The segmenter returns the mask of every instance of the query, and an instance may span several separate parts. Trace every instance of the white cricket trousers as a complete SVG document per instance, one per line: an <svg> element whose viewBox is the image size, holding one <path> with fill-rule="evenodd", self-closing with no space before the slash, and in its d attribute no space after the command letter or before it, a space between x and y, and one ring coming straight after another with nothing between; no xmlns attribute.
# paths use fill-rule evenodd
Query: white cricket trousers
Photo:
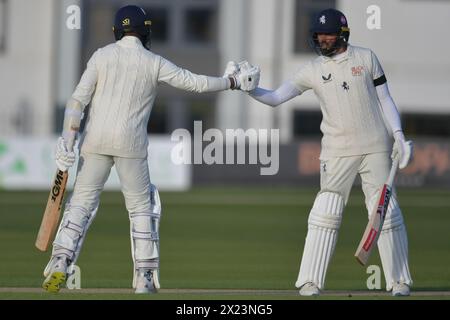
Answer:
<svg viewBox="0 0 450 320"><path fill-rule="evenodd" d="M121 184L121 190L124 196L126 207L129 213L150 211L150 198L149 194L150 186L150 179L147 159L124 158L106 155L89 153L82 153L80 156L77 175L73 192L70 201L70 206L81 206L91 211L97 207L100 195L109 176L111 168L115 165Z"/></svg>
<svg viewBox="0 0 450 320"><path fill-rule="evenodd" d="M137 216L151 213L150 181L149 174L148 163L146 158L124 158L106 155L82 152L80 156L78 166L74 189L66 206L64 215L54 242L53 255L64 254L68 256L74 263L78 257L87 230L94 219L99 203L100 195L109 176L112 166L115 165L121 184L121 189L125 199L125 204L131 220L133 216Z"/></svg>
<svg viewBox="0 0 450 320"><path fill-rule="evenodd" d="M365 197L365 203L369 215L376 204L379 192L389 175L392 162L389 153L383 152L358 156L338 157L322 160L320 166L320 184L321 188L316 198L308 220L308 230L298 278L296 282L296 287L301 288L305 283L313 282L321 289L323 288L327 269L335 248L338 232L342 219L343 212L353 184L357 174L360 176ZM386 281L386 290L391 290L394 282L401 282L410 285L412 284L408 263L408 247L406 231L401 211L394 190L378 242L378 247ZM355 249L360 239L355 237ZM363 234L364 228L354 234Z"/></svg>

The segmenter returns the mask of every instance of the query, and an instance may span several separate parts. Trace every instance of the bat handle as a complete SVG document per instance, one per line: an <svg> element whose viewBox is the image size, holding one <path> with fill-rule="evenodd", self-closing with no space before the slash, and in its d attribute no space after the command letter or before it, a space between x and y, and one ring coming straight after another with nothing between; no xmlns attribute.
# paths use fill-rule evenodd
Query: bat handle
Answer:
<svg viewBox="0 0 450 320"><path fill-rule="evenodd" d="M65 141L67 149L69 152L73 151L73 147L76 139L76 136L79 130L79 124L77 124L72 126L71 125L70 129L64 132L63 133L63 137Z"/></svg>
<svg viewBox="0 0 450 320"><path fill-rule="evenodd" d="M71 152L73 149L74 144L77 132L78 131L71 130L68 135L67 137L66 146L68 151Z"/></svg>
<svg viewBox="0 0 450 320"><path fill-rule="evenodd" d="M78 118L74 118L72 117L67 120L68 124L64 124L64 129L62 135L65 141L67 149L70 153L73 149L74 143L76 139L76 136L79 130L80 124L80 119Z"/></svg>
<svg viewBox="0 0 450 320"><path fill-rule="evenodd" d="M392 186L393 184L394 179L399 165L399 159L398 155L393 159L392 164L392 165L387 182L386 183L387 185Z"/></svg>

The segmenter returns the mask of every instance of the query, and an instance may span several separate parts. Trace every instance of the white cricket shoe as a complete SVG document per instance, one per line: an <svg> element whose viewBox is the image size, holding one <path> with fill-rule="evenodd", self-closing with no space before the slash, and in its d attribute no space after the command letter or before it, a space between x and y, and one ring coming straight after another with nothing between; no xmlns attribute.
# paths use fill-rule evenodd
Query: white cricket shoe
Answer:
<svg viewBox="0 0 450 320"><path fill-rule="evenodd" d="M320 295L320 291L316 284L315 284L312 282L308 282L302 286L299 291L299 294L302 296L318 296Z"/></svg>
<svg viewBox="0 0 450 320"><path fill-rule="evenodd" d="M140 269L137 274L136 283L135 293L138 294L150 294L157 293L157 288L155 285L154 277L153 274L154 270L148 269Z"/></svg>
<svg viewBox="0 0 450 320"><path fill-rule="evenodd" d="M409 296L410 294L410 288L407 284L398 282L393 285L392 294L392 296Z"/></svg>
<svg viewBox="0 0 450 320"><path fill-rule="evenodd" d="M47 276L42 285L42 288L48 292L55 293L59 292L61 286L65 283L67 276L67 270L69 262L66 256L55 256L51 258L51 259L44 272L44 276Z"/></svg>

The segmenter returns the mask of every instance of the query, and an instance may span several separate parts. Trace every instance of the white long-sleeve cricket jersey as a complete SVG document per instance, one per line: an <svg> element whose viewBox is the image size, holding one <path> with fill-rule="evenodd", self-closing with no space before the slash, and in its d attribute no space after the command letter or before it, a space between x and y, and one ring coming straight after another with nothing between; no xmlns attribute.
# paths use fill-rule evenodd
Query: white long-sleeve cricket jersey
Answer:
<svg viewBox="0 0 450 320"><path fill-rule="evenodd" d="M81 150L86 152L133 158L142 158L147 156L148 137L147 132L147 125L157 92L158 83L163 82L180 89L197 92L207 92L225 90L230 87L229 79L194 74L187 70L178 67L164 58L145 49L139 39L133 36L126 36L120 40L97 50L90 59L72 98L78 100L85 106L91 102L90 110L82 138Z"/></svg>
<svg viewBox="0 0 450 320"><path fill-rule="evenodd" d="M392 148L392 141L386 128L376 90L376 85L385 82L384 72L376 56L370 49L353 46L348 46L347 50L338 56L329 58L321 56L303 66L295 75L291 81L301 93L309 89L313 90L319 101L323 117L320 128L323 134L322 143L321 159L338 156L349 156L388 151Z"/></svg>

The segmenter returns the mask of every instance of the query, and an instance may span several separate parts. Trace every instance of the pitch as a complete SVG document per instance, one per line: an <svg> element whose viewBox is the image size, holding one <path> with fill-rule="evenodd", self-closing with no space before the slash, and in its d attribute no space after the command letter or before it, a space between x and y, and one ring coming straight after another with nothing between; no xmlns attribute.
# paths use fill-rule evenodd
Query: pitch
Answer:
<svg viewBox="0 0 450 320"><path fill-rule="evenodd" d="M89 231L83 251L77 264L81 269L81 291L64 291L57 295L41 293L42 271L49 258L49 253L42 253L35 249L34 242L47 197L46 192L0 192L0 299L305 299L297 295L294 285L298 272L307 226L307 217L317 190L313 188L196 188L187 192L161 192L163 210L161 224L161 293L154 296L137 296L131 293L132 266L129 235L129 222L122 195L118 193L104 193L96 220ZM450 299L450 240L449 227L450 190L410 189L399 188L398 193L409 236L410 266L414 282L412 296L406 299ZM345 211L337 246L326 280L326 292L318 299L383 299L391 297L384 290L384 279L382 275L381 290L368 290L366 283L370 275L356 261L353 255L367 222L367 217L362 193L354 188ZM382 266L376 249L368 264Z"/></svg>

